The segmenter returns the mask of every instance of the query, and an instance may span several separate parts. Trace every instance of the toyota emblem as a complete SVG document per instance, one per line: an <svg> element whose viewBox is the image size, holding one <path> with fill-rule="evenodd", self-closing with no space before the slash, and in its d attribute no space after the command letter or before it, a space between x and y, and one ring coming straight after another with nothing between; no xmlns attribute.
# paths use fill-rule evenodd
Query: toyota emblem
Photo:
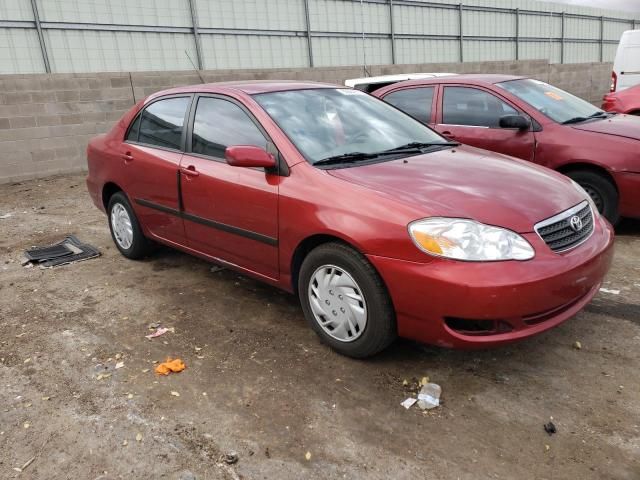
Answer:
<svg viewBox="0 0 640 480"><path fill-rule="evenodd" d="M583 223L581 218L577 215L575 215L571 217L569 222L572 229L576 232L580 231L583 227Z"/></svg>

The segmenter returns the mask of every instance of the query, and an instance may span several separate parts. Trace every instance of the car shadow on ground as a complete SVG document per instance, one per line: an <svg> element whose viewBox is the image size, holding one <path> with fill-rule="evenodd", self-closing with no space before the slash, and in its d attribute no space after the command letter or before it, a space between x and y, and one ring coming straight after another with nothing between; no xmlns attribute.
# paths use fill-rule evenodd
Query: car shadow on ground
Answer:
<svg viewBox="0 0 640 480"><path fill-rule="evenodd" d="M615 229L616 235L621 236L640 236L640 219L630 219L626 218L621 220Z"/></svg>

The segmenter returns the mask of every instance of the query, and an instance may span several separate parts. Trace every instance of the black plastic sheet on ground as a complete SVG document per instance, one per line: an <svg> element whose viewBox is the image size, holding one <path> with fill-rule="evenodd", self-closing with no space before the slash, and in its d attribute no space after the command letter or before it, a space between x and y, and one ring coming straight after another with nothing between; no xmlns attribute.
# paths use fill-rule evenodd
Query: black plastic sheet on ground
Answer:
<svg viewBox="0 0 640 480"><path fill-rule="evenodd" d="M97 257L101 254L96 248L88 244L81 242L77 237L70 235L63 240L55 244L41 247L35 247L25 251L25 256L28 262L44 267L53 267L72 263Z"/></svg>

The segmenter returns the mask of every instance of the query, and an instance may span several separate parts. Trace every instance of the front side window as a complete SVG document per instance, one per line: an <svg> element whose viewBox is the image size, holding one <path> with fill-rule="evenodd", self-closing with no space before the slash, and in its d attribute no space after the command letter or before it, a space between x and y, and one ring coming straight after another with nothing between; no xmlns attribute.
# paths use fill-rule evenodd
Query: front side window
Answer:
<svg viewBox="0 0 640 480"><path fill-rule="evenodd" d="M443 124L474 126L493 128L499 128L499 123L500 117L507 115L518 115L517 111L501 100L494 95L479 89L467 87L444 87L443 110Z"/></svg>
<svg viewBox="0 0 640 480"><path fill-rule="evenodd" d="M217 98L201 97L197 104L193 127L192 152L218 158L224 158L225 151L228 146L239 145L251 145L266 149L267 141L262 133L245 112L237 105L229 101Z"/></svg>
<svg viewBox="0 0 640 480"><path fill-rule="evenodd" d="M559 123L575 123L597 117L606 116L604 112L586 101L567 92L541 81L530 79L519 79L495 84L499 87L509 92L522 100L546 116Z"/></svg>
<svg viewBox="0 0 640 480"><path fill-rule="evenodd" d="M315 164L322 160L327 160L346 155L352 158L356 155L380 158L388 150L417 143L443 145L447 141L431 129L380 100L357 90L346 89L320 88L316 89L295 90L257 94L253 97L271 117L291 140L308 162Z"/></svg>
<svg viewBox="0 0 640 480"><path fill-rule="evenodd" d="M190 97L179 97L166 99L157 101L148 106L136 120L129 132L127 139L148 145L179 150L181 149L181 139L184 125L185 115L190 101ZM137 131L138 139L131 138ZM139 126L136 124L139 120Z"/></svg>
<svg viewBox="0 0 640 480"><path fill-rule="evenodd" d="M418 88L405 89L393 92L384 97L384 101L392 105L408 114L414 118L424 123L430 123L431 119L432 102L434 93L434 87L422 87Z"/></svg>

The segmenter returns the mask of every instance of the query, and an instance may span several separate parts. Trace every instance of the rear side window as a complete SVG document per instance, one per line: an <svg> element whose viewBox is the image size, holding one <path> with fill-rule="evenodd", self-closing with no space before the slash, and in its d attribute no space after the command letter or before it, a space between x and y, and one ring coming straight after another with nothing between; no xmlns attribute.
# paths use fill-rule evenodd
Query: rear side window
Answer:
<svg viewBox="0 0 640 480"><path fill-rule="evenodd" d="M250 145L267 149L267 140L249 116L237 105L229 101L217 98L202 97L198 100L193 127L192 152L218 158L224 158L225 151L228 146L239 145Z"/></svg>
<svg viewBox="0 0 640 480"><path fill-rule="evenodd" d="M430 123L431 119L432 102L434 93L434 87L421 87L419 88L405 89L391 93L384 97L384 101L394 106L418 120L424 123Z"/></svg>
<svg viewBox="0 0 640 480"><path fill-rule="evenodd" d="M487 92L475 88L463 87L445 87L444 91L443 106L443 124L476 126L494 128L499 128L499 118L506 115L518 115L517 111L495 96Z"/></svg>
<svg viewBox="0 0 640 480"><path fill-rule="evenodd" d="M132 125L126 140L138 141L143 144L178 150L181 149L181 140L186 112L190 101L190 97L180 97L156 101L146 108L138 118ZM137 134L137 139L132 137Z"/></svg>

